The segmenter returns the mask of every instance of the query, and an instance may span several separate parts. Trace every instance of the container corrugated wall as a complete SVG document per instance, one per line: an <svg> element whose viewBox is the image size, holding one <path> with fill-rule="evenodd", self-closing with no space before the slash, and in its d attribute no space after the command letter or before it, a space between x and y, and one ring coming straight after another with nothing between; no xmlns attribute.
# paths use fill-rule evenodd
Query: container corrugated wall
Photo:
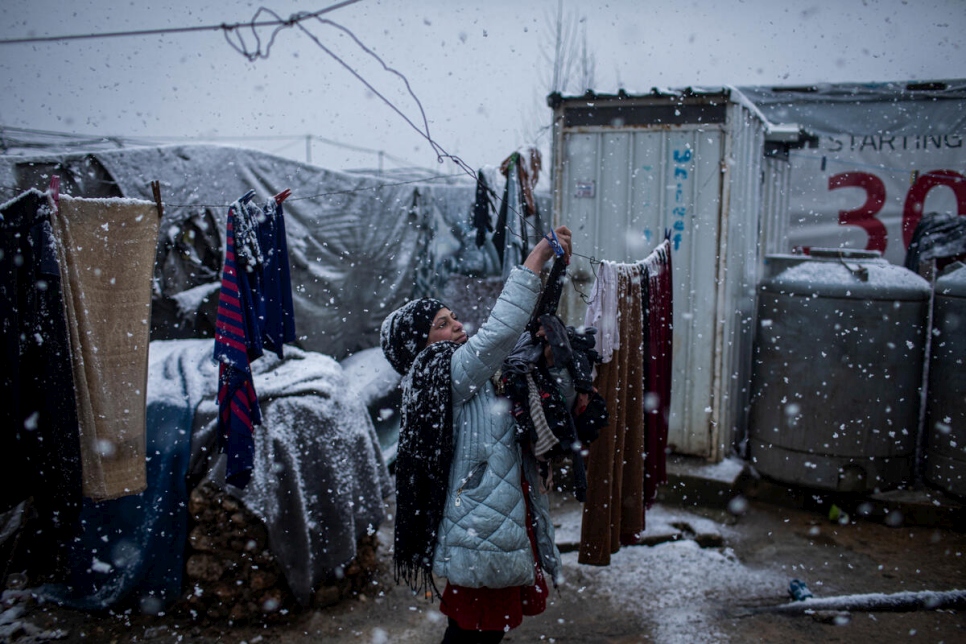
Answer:
<svg viewBox="0 0 966 644"><path fill-rule="evenodd" d="M966 267L960 266L950 270L936 281L933 320L933 335L931 342L925 431L927 440L924 461L924 477L932 484L960 497L966 497Z"/></svg>
<svg viewBox="0 0 966 644"><path fill-rule="evenodd" d="M662 239L666 229L671 231L674 272L674 345L669 442L677 452L717 459L728 452L736 427L744 427L749 392L751 343L754 329L756 286L762 256L767 242L761 220L764 128L760 120L743 107L723 95L612 100L567 99L555 109L554 183L554 220L572 227L575 253L618 262L633 262L644 258ZM588 259L575 256L570 274L586 298L593 297L594 267ZM569 323L581 322L587 304L569 288L560 308Z"/></svg>

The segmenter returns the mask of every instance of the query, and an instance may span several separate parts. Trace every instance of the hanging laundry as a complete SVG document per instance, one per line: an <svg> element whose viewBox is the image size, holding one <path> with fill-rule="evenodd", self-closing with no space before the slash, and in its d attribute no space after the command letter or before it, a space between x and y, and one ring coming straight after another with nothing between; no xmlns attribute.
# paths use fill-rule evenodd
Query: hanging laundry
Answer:
<svg viewBox="0 0 966 644"><path fill-rule="evenodd" d="M262 289L259 294L261 301L261 308L264 313L264 346L275 353L279 358L283 358L283 344L296 340L293 301L291 286L289 257L282 205L270 200L264 208L264 216L258 228L259 243L263 254L264 267L263 272Z"/></svg>
<svg viewBox="0 0 966 644"><path fill-rule="evenodd" d="M574 476L574 495L581 503L586 500L587 481L582 452L593 441L608 421L605 403L593 385L593 368L600 360L595 348L595 329L584 327L579 330L565 325L556 314L562 292L567 262L563 257L557 257L527 328L502 366L501 385L511 404L511 413L516 421L518 438L523 444L531 446L540 463L542 477L548 479L550 458L560 455L571 459Z"/></svg>
<svg viewBox="0 0 966 644"><path fill-rule="evenodd" d="M611 361L614 351L620 348L621 337L618 331L619 321L617 278L617 264L607 261L602 261L598 267L592 299L588 305L585 317L585 324L598 329L598 349L602 362L607 363Z"/></svg>
<svg viewBox="0 0 966 644"><path fill-rule="evenodd" d="M597 387L607 404L610 423L588 450L588 492L582 518L581 540L578 561L583 564L608 565L612 554L624 544L636 542L644 527L644 383L643 314L641 292L642 267L635 264L617 264L615 268L618 309L618 333L621 338L621 346L611 354L611 360L601 365L598 372Z"/></svg>
<svg viewBox="0 0 966 644"><path fill-rule="evenodd" d="M75 532L82 499L81 454L68 330L64 314L60 270L49 215L48 197L43 193L31 189L0 207L0 326L2 330L4 367L0 372L0 512L6 512L32 496L32 506L25 514L25 531L19 541L22 552L11 555L11 561L41 575L58 570L66 559L66 547Z"/></svg>
<svg viewBox="0 0 966 644"><path fill-rule="evenodd" d="M645 347L647 351L645 375L645 485L644 494L645 504L648 508L656 497L658 487L667 482L667 448L669 425L672 373L673 329L672 265L670 241L666 235L665 241L642 262L645 274L642 284L642 294L645 310L646 334Z"/></svg>
<svg viewBox="0 0 966 644"><path fill-rule="evenodd" d="M670 401L672 296L670 243L666 240L642 262L637 264L602 262L594 289L596 304L588 308L585 325L596 323L613 330L613 338L621 342L609 342L610 356L599 369L597 386L607 405L610 423L589 448L587 502L584 507L578 561L585 564L608 565L612 554L624 545L637 543L645 527L645 511L653 501L658 486L666 481L667 425ZM616 310L610 314L610 301Z"/></svg>
<svg viewBox="0 0 966 644"><path fill-rule="evenodd" d="M529 148L525 155L518 155L518 169L523 201L526 208L525 216L539 216L539 209L534 194L542 165L542 157L540 151L535 148ZM541 230L539 224L536 229Z"/></svg>
<svg viewBox="0 0 966 644"><path fill-rule="evenodd" d="M502 263L502 278L507 279L511 270L522 262L529 249L525 218L527 211L527 206L523 196L523 189L520 170L520 153L514 152L500 165L500 171L506 178L504 193L493 238L493 242Z"/></svg>
<svg viewBox="0 0 966 644"><path fill-rule="evenodd" d="M251 362L263 355L263 348L267 347L283 358L283 344L296 340L288 254L282 205L279 199L260 208L253 204L254 190L229 206L226 227L226 250L217 312L214 358L219 364L218 415L219 449L227 455L226 482L240 488L245 487L251 477L254 455L254 426L261 423L262 418L251 372Z"/></svg>
<svg viewBox="0 0 966 644"><path fill-rule="evenodd" d="M84 495L98 501L139 493L146 487L145 418L148 349L151 311L151 290L159 224L157 206L153 203L129 199L84 199L61 196L56 210L50 214L58 250L71 347L81 445Z"/></svg>
<svg viewBox="0 0 966 644"><path fill-rule="evenodd" d="M488 184L484 174L482 170L478 170L475 196L475 200L473 208L473 226L476 231L475 243L477 247L482 247L485 243L487 232L492 233L494 229L491 219L491 213L494 208L492 200L490 195L492 191Z"/></svg>

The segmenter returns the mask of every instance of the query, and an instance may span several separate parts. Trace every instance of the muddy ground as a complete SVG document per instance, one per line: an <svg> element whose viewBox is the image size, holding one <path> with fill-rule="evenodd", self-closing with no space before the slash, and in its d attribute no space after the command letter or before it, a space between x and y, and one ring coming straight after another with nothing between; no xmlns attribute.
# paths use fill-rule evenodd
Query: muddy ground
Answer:
<svg viewBox="0 0 966 644"><path fill-rule="evenodd" d="M789 603L788 582L795 577L804 580L816 598L865 593L966 589L966 533L957 530L899 525L894 527L860 518L837 524L822 513L751 501L739 516L720 510L655 507L648 515L648 545L623 548L606 569L578 565L575 552L564 553L564 582L553 594L547 611L506 635L505 642L631 643L636 642L876 642L966 642L966 607L908 612L820 611L814 614L780 615L766 608ZM97 615L28 604L19 620L40 634L31 636L28 628L8 635L7 641L114 642L280 643L334 642L427 644L440 641L445 623L437 604L413 597L391 579L387 544L391 542L391 524L380 530L379 566L370 582L368 591L348 598L331 607L291 613L266 624L197 623L173 616ZM563 550L571 548L579 527L579 506L565 497L555 498L554 514L561 522L558 538Z"/></svg>

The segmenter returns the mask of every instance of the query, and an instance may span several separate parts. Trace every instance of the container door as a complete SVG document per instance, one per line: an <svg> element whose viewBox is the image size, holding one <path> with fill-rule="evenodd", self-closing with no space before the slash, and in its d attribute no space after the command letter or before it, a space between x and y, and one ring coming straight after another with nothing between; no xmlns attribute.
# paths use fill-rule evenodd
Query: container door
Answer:
<svg viewBox="0 0 966 644"><path fill-rule="evenodd" d="M582 255L619 262L634 262L645 258L663 239L665 229L671 232L674 292L674 348L669 443L675 452L703 456L712 455L711 419L715 320L717 248L721 214L721 177L724 131L713 126L665 130L615 130L589 129L565 132L561 184L563 191L560 221L574 229L574 250ZM593 296L594 266L586 258L574 257L571 273L586 298ZM584 305L571 296L564 309L569 322L583 321Z"/></svg>

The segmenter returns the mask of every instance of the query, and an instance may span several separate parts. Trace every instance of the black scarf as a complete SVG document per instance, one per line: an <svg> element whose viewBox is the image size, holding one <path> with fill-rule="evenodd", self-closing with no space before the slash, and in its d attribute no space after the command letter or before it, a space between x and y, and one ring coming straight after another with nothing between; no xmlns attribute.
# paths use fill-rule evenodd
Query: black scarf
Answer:
<svg viewBox="0 0 966 644"><path fill-rule="evenodd" d="M422 594L430 587L440 596L432 577L432 564L439 526L442 519L454 449L452 421L451 360L458 344L454 342L436 342L418 354L403 383L403 397L401 411L401 425L396 464L396 516L394 542L394 574L396 582L404 580L414 593Z"/></svg>

